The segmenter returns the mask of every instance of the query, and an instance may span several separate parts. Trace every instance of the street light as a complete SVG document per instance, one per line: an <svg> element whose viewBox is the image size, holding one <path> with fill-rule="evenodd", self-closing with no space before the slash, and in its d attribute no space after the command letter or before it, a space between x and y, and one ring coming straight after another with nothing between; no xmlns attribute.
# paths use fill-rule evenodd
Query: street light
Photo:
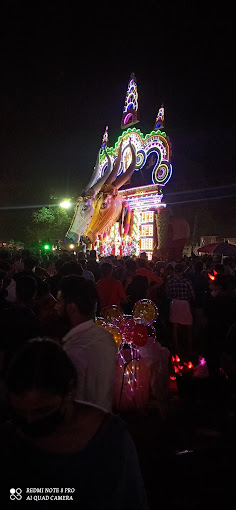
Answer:
<svg viewBox="0 0 236 510"><path fill-rule="evenodd" d="M71 205L71 204L70 200L67 199L65 200L64 201L60 203L60 206L65 209L68 209Z"/></svg>

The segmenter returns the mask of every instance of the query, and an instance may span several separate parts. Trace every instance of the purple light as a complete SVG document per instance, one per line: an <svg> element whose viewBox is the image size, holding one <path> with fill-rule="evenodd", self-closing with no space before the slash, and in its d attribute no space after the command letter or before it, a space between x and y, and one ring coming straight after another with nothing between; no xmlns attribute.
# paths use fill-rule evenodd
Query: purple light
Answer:
<svg viewBox="0 0 236 510"><path fill-rule="evenodd" d="M125 124L127 124L130 118L132 118L132 114L130 113L126 115L123 122Z"/></svg>

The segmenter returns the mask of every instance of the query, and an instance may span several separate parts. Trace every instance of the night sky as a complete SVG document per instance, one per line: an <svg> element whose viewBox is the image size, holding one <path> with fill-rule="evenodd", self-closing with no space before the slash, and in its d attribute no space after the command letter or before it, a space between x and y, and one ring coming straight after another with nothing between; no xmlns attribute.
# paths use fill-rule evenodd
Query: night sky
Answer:
<svg viewBox="0 0 236 510"><path fill-rule="evenodd" d="M105 127L109 125L109 145L113 145L121 133L120 126L125 95L130 74L135 71L138 85L140 112L140 123L136 126L145 134L153 129L156 114L163 101L165 106L165 129L173 145L173 177L166 187L166 201L174 204L178 213L185 214L187 210L184 203L199 198L199 193L185 196L185 191L217 187L215 196L236 195L235 160L235 41L233 30L233 14L229 9L229 4L212 4L212 9L199 2L140 2L109 4L77 3L78 8L60 7L51 2L45 8L41 3L27 8L9 2L1 16L1 172L0 205L10 207L50 203L51 193L61 199L68 194L76 198L91 174ZM0 236L6 236L6 221L12 235L17 235L12 226L14 212L10 211L9 220L1 220ZM230 200L211 200L217 209L229 207Z"/></svg>

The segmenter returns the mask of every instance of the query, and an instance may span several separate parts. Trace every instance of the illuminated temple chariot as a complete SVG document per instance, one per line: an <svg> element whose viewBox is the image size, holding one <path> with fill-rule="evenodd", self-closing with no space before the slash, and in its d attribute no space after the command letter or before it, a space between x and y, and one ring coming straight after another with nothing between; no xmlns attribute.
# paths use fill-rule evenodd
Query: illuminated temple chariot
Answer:
<svg viewBox="0 0 236 510"><path fill-rule="evenodd" d="M116 256L137 255L141 252L145 251L151 260L154 249L163 247L166 241L169 215L163 214L167 205L163 201L163 191L172 174L170 142L164 130L164 109L163 104L158 112L153 130L145 135L133 126L139 122L139 111L137 85L135 75L131 74L126 95L121 124L122 133L113 147L109 147L108 127L106 127L94 170L89 182L77 200L74 216L66 236L70 241L77 242L84 240L86 244L105 256L112 254Z"/></svg>

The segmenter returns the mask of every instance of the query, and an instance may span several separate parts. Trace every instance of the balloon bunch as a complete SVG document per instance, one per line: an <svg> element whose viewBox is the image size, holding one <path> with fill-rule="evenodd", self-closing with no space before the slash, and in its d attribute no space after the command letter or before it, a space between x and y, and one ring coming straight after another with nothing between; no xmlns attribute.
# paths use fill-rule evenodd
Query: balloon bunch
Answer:
<svg viewBox="0 0 236 510"><path fill-rule="evenodd" d="M147 342L149 336L155 340L156 338L155 328L153 326L153 322L157 319L158 313L157 307L151 300L143 299L136 303L133 310L133 315L123 315L119 308L115 305L108 307L103 310L103 317L96 317L96 323L104 327L111 332L116 343L119 349L121 344L131 344L135 347L143 347Z"/></svg>
<svg viewBox="0 0 236 510"><path fill-rule="evenodd" d="M118 410L122 408L129 409L135 407L143 408L146 404L148 398L149 384L149 373L148 368L143 360L141 360L140 349L144 347L149 339L156 341L156 332L153 323L156 320L158 313L156 306L152 301L144 299L137 302L134 307L132 315L123 315L117 306L114 305L103 310L102 317L96 317L96 323L108 330L112 334L118 349L116 373L114 391L114 403Z"/></svg>

